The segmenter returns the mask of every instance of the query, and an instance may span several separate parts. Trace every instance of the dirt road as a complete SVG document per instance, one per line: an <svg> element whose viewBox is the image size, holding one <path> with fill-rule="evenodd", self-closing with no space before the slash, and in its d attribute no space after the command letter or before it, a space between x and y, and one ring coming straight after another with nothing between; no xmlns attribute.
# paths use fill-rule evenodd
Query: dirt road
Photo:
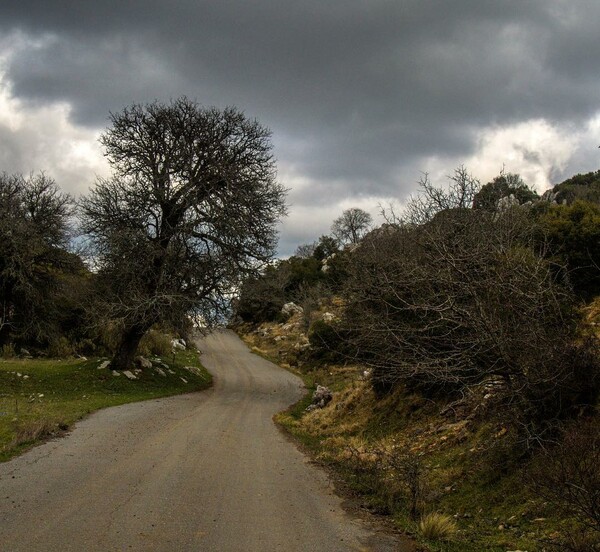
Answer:
<svg viewBox="0 0 600 552"><path fill-rule="evenodd" d="M12 461L0 465L0 551L147 551L244 552L380 551L403 550L389 538L346 514L326 475L312 464L273 426L272 415L301 397L300 379L252 354L232 332L219 332L199 342L203 363L215 376L214 388L205 392L116 407L96 413L77 425L73 432L65 438L49 442Z"/></svg>

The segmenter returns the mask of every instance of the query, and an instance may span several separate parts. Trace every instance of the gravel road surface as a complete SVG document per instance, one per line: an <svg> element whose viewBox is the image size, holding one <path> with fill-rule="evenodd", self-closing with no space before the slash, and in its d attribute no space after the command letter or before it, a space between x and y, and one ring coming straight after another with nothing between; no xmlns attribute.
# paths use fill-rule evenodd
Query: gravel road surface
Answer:
<svg viewBox="0 0 600 552"><path fill-rule="evenodd" d="M203 363L215 375L215 387L203 392L111 408L98 412L79 423L67 437L45 443L20 457L0 465L0 550L14 552L121 551L269 552L406 551L413 550L362 520L346 513L325 472L314 466L272 423L272 415L297 400L303 392L299 378L252 354L232 332L222 331L198 341Z"/></svg>

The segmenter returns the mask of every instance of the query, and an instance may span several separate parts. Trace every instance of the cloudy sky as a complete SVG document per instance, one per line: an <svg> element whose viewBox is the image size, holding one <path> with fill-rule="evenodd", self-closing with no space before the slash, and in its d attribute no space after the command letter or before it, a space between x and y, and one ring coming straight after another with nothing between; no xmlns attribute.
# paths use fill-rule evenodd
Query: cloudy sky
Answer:
<svg viewBox="0 0 600 552"><path fill-rule="evenodd" d="M600 168L600 3L596 0L218 0L93 0L24 0L1 2L0 9L0 172L45 171L70 193L81 194L107 169L97 139L110 114L134 102L165 101L185 94L205 105L236 105L272 129L280 180L289 190L290 215L281 227L280 255L329 231L332 220L346 208L358 206L377 214L379 204L404 201L425 171L439 183L461 163L484 182L503 169L520 174L539 191L573 174Z"/></svg>

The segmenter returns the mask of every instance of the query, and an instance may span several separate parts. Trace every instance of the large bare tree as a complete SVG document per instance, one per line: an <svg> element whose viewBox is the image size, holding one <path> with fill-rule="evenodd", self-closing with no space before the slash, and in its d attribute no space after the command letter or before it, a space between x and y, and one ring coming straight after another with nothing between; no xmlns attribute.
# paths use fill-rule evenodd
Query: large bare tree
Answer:
<svg viewBox="0 0 600 552"><path fill-rule="evenodd" d="M176 323L184 316L194 316L208 326L223 317L230 296L244 276L256 270L273 255L276 244L275 224L285 213L284 190L277 182L269 130L234 108L204 108L185 97L167 104L133 105L111 116L112 125L100 139L114 171L113 178L99 180L88 197L82 201L83 226L92 243L102 295L99 304L103 314L121 331L112 365L117 370L131 365L141 338L156 322Z"/></svg>

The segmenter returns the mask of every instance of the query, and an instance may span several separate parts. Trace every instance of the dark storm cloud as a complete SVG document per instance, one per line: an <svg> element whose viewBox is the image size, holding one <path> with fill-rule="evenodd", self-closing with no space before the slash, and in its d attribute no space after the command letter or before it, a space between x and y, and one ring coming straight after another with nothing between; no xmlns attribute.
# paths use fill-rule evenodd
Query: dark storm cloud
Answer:
<svg viewBox="0 0 600 552"><path fill-rule="evenodd" d="M476 130L493 124L508 124L539 117L555 122L583 122L598 110L600 33L596 32L600 6L597 2L529 0L394 1L366 0L284 2L263 0L251 2L64 1L16 1L0 7L0 26L4 33L18 33L38 41L35 46L20 48L9 59L8 76L16 96L35 102L63 100L73 106L72 118L80 124L103 126L108 113L134 101L165 99L185 94L207 104L235 104L273 129L278 158L315 183L294 200L309 203L339 195L399 193L398 175L416 172L426 157L455 158L472 154ZM318 188L323 181L330 182L328 190Z"/></svg>

